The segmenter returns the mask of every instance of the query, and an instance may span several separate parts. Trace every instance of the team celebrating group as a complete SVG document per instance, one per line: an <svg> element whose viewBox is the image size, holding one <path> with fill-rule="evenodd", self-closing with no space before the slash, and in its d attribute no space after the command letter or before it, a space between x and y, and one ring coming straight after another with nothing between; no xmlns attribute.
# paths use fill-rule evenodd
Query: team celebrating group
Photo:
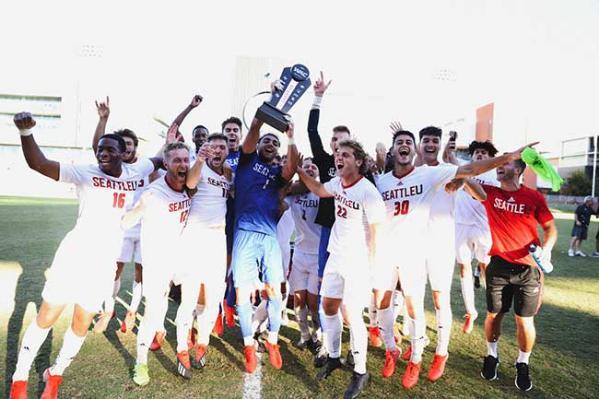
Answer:
<svg viewBox="0 0 599 399"><path fill-rule="evenodd" d="M9 397L26 399L28 374L40 347L67 305L74 305L72 320L54 364L42 374L46 385L41 398L57 398L64 371L78 353L97 314L94 331L104 331L112 318L124 264L135 263L132 297L120 330L126 332L135 328L138 307L145 296L145 309L137 330L137 355L132 380L141 387L149 383L148 352L159 348L166 334L164 324L172 286L180 286L181 294L176 319L177 373L191 379L193 368L206 368L210 333L222 330L223 316L230 327L235 326L235 311L243 339L246 373L256 372L258 350L265 350L274 369L284 367L278 344L279 327L286 322L289 292L301 334L296 347L313 351L320 382L345 365L354 368L345 396L353 399L362 393L368 383L367 354L369 335L372 346L386 346L383 377L390 379L400 358L408 361L401 382L407 390L418 384L427 338L424 302L427 280L431 288L436 318L436 349L426 377L432 382L442 378L448 358L453 316L449 299L454 267L457 261L466 311L463 331L470 334L478 315L475 305L472 260L478 260L474 274L485 279L487 310L484 331L488 349L480 375L489 381L498 378L499 357L497 348L503 316L514 306L519 352L516 362L515 385L525 392L532 388L528 362L536 337L534 318L541 304L543 273L529 253L531 243L542 248L542 257L548 262L558 234L543 195L519 183L527 165L519 158L525 147L501 155L490 141L473 141L469 146L470 162L456 157L456 137L452 134L442 151L442 129L424 127L417 136L393 122L390 149L379 143L372 158L344 125L333 128L329 152L325 150L318 128L322 102L329 85L321 74L314 86L314 100L309 114L308 131L312 157L302 157L294 141L295 126L289 123L286 155L281 155L281 134L261 133L262 122L255 118L242 141L242 122L233 116L222 123L222 132L212 133L201 124L192 130L193 149L186 145L179 128L186 116L204 100L197 95L170 126L163 149L155 158L143 158L137 153L138 137L128 128L105 135L110 110L108 101L96 104L100 119L93 141L97 164L78 165L46 159L33 137L35 121L30 113L17 113L13 119L20 133L23 153L29 168L55 180L75 184L80 202L76 226L63 238L48 272L38 313L23 336ZM344 323L350 330L350 351L344 360L340 354ZM402 335L410 341L403 355L400 347ZM395 326L400 313L404 314L401 332ZM541 242L537 232L539 224L545 234ZM369 325L364 320L364 309L368 307Z"/></svg>

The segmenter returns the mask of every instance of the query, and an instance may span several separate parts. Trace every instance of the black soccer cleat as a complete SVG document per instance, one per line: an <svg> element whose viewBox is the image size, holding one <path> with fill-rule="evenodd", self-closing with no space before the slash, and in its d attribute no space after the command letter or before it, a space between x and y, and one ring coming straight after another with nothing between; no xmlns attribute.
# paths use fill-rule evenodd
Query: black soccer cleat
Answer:
<svg viewBox="0 0 599 399"><path fill-rule="evenodd" d="M474 286L477 290L478 289L481 287L480 281L480 277L476 275L475 277L474 275Z"/></svg>
<svg viewBox="0 0 599 399"><path fill-rule="evenodd" d="M350 383L344 395L344 399L353 399L358 397L362 392L366 386L369 380L369 373L361 374L354 371L352 375Z"/></svg>
<svg viewBox="0 0 599 399"><path fill-rule="evenodd" d="M515 385L519 390L527 392L531 390L533 386L530 377L529 372L529 368L528 364L524 363L516 363L516 372L517 370L515 381Z"/></svg>
<svg viewBox="0 0 599 399"><path fill-rule="evenodd" d="M488 381L492 381L498 379L497 371L499 364L499 359L488 354L484 359L483 367L481 371L481 376Z"/></svg>
<svg viewBox="0 0 599 399"><path fill-rule="evenodd" d="M322 353L319 353L315 356L314 361L314 367L316 368L320 368L324 366L325 365L328 358L328 356L326 353L320 354Z"/></svg>
<svg viewBox="0 0 599 399"><path fill-rule="evenodd" d="M318 373L316 377L317 380L320 381L324 380L330 376L334 370L341 368L342 368L342 364L339 358L334 358L328 357L325 362L323 367Z"/></svg>

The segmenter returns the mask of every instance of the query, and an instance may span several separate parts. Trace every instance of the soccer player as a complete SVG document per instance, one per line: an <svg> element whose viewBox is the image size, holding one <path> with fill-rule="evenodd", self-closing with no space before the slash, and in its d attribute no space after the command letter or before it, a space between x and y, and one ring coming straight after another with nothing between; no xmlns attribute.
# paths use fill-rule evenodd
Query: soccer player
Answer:
<svg viewBox="0 0 599 399"><path fill-rule="evenodd" d="M227 280L226 297L223 303L225 314L226 323L229 328L233 328L235 325L234 315L235 311L235 290L232 280L230 267L233 244L234 225L235 221L234 210L234 200L231 195L227 201L226 228L225 226L227 249L227 265L228 271ZM240 152L239 148L242 135L242 122L238 117L231 116L221 123L222 133L227 137L228 151L226 162L231 168L235 174L239 161ZM222 318L220 312L217 321L216 328L218 333L222 334Z"/></svg>
<svg viewBox="0 0 599 399"><path fill-rule="evenodd" d="M198 369L204 367L209 339L219 311L219 306L225 291L226 269L226 246L225 227L226 205L232 185L231 175L225 172L224 164L228 154L227 137L219 132L209 135L207 141L198 153L198 157L187 176L187 187L191 190L198 189L192 198L190 211L183 234L183 240L186 248L199 248L201 255L201 265L195 258L188 261L191 265L190 284L196 284L203 300L196 317L199 332L195 347L195 355L191 364ZM191 318L191 312L197 303L197 295L184 295L179 311ZM187 329L191 328L191 320L187 320ZM191 299L191 303L185 302L187 298Z"/></svg>
<svg viewBox="0 0 599 399"><path fill-rule="evenodd" d="M375 273L375 293L379 309L378 315L387 352L383 376L388 377L393 374L399 353L393 338L394 315L390 306L393 293L399 278L404 295L409 317L409 325L411 344L409 363L402 379L402 384L407 390L416 385L419 377L425 340L424 298L427 275L426 252L430 251L429 222L431 210L436 205L435 200L439 191L445 190L445 186L453 180L476 176L519 156L521 149L509 154L460 166L449 164L443 164L433 167L426 165L415 167L413 161L416 154L415 137L411 132L400 130L394 134L392 152L394 164L394 170L379 178L377 185L387 208L387 220L381 237L391 237L382 241L381 262ZM429 373L429 379L438 379L441 375ZM397 262L384 262L397 257ZM448 355L441 359L444 366Z"/></svg>
<svg viewBox="0 0 599 399"><path fill-rule="evenodd" d="M568 257L578 256L585 257L588 255L581 251L580 247L583 241L587 239L588 229L591 217L594 212L592 208L594 201L593 197L589 196L586 196L583 203L576 208L574 224L572 229L570 245L568 251Z"/></svg>
<svg viewBox="0 0 599 399"><path fill-rule="evenodd" d="M120 219L131 202L138 183L157 168L159 160L146 160L136 165L123 164L122 158L126 148L123 138L117 135L110 134L100 137L96 153L97 165L76 165L47 159L34 140L32 130L36 123L31 114L27 112L14 115L14 122L21 134L22 151L30 168L57 181L76 184L79 201L79 213L76 225L61 242L48 273L42 296L43 300L35 320L29 325L22 340L15 372L13 375L10 398L27 398L27 380L31 365L50 330L68 304L74 304L72 321L65 333L62 346L53 366L44 371L45 387L42 398L56 398L63 379L62 375L79 351L84 341L93 318L99 310L104 299L109 295L114 277L114 268L106 266L114 264L121 242ZM100 251L87 245L91 236L102 238Z"/></svg>
<svg viewBox="0 0 599 399"><path fill-rule="evenodd" d="M282 301L280 287L283 280L282 264L280 248L276 236L276 227L279 214L279 190L286 185L296 172L298 160L298 153L293 138L294 131L291 123L286 133L288 138L288 162L284 168L272 165L273 160L277 154L280 144L278 136L272 133L267 133L260 137L261 121L254 119L241 148L239 162L234 182L235 188L235 227L231 269L236 290L237 312L244 341L245 367L248 374L255 371L257 361L252 328L252 306L250 302L251 293L255 290L258 277L258 265L261 270L265 289L268 295L268 305L269 331L266 346L271 364L279 370L282 366L278 343L278 333L281 322Z"/></svg>
<svg viewBox="0 0 599 399"><path fill-rule="evenodd" d="M515 386L524 392L532 389L528 363L536 338L534 317L540 307L543 284L543 274L529 254L529 246L533 244L541 246L537 231L538 224L542 227L544 234L541 262L551 261L551 252L557 240L557 232L552 215L542 194L520 184L520 178L526 167L525 163L518 158L497 169L497 178L501 185L499 188L489 185L482 185L488 196L483 203L487 212L493 243L490 252L491 260L486 269L487 317L485 321L485 333L487 344L487 352L481 374L487 380L497 379L497 371L499 363L498 345L503 317L509 310L513 301L515 315L516 333L519 351L515 366L516 370Z"/></svg>
<svg viewBox="0 0 599 399"><path fill-rule="evenodd" d="M385 219L385 209L380 195L372 183L363 177L367 173L366 153L358 142L351 140L343 140L339 144L335 157L335 165L339 176L323 184L311 177L301 169L297 170L301 179L310 191L322 198L334 198L336 215L328 246L329 256L326 264L320 293L322 297L322 305L324 316L322 322L328 344L329 356L323 368L317 375L317 380L323 380L329 377L333 371L341 367L340 357L342 324L339 312L342 302L349 320L353 358L355 363L351 381L345 393L344 398L355 398L362 392L369 378L366 368L366 360L368 336L362 315L363 309L368 305L372 288L370 282L371 266L376 255L377 225Z"/></svg>
<svg viewBox="0 0 599 399"><path fill-rule="evenodd" d="M437 334L437 345L434 358L428 376L431 381L435 381L442 376L448 355L448 347L451 333L452 317L450 298L450 292L455 259L455 222L454 218L455 192L449 193L442 189L435 192L428 222L428 237L435 245L435 251L426 251L426 269L432 292L432 296L436 314ZM421 162L430 167L439 167L438 155L441 147L441 129L431 126L423 129L419 132L419 142ZM450 140L448 147L453 144Z"/></svg>
<svg viewBox="0 0 599 399"><path fill-rule="evenodd" d="M116 270L112 294L104 300L104 310L94 328L95 332L104 332L115 313L114 309L115 301L121 286L121 275L125 264L133 259L135 263L135 269L131 301L124 320L121 326L121 331L125 332L133 328L135 321L135 316L142 297L142 264L139 234L141 229L139 224L125 232L120 252L116 260ZM123 163L134 164L139 161L137 151L139 141L135 133L127 128L113 132L124 139L126 146L126 150L123 157ZM96 103L99 119L92 142L93 150L97 151L99 138L105 134L106 125L110 114L109 98L107 97L105 102ZM131 205L137 202L141 194L150 182L149 176L139 182Z"/></svg>
<svg viewBox="0 0 599 399"><path fill-rule="evenodd" d="M457 192L455 212L456 226L456 260L460 269L461 290L466 310L462 331L467 334L472 332L478 313L475 306L473 276L471 263L473 259L477 260L479 269L483 271L490 260L488 253L491 247L492 243L486 212L483 205L466 190L461 190ZM478 161L495 157L497 150L491 142L472 141L468 147L468 151L473 161ZM495 171L490 171L473 178L477 183L498 186Z"/></svg>
<svg viewBox="0 0 599 399"><path fill-rule="evenodd" d="M309 348L315 350L320 349L322 336L318 311L319 278L318 273L318 252L321 230L321 226L315 223L319 202L319 197L311 193L294 195L287 198L295 224L296 233L291 272L289 276L290 289L294 296L294 308L301 334L300 341L296 344L300 349ZM304 158L302 168L308 176L317 179L319 175L318 167L312 162L312 158ZM313 326L312 334L310 331L308 321L308 312L310 313Z"/></svg>
<svg viewBox="0 0 599 399"><path fill-rule="evenodd" d="M136 384L142 386L147 385L150 380L147 362L149 347L155 332L161 329L168 306L168 294L171 282L180 283L187 283L185 266L189 264L188 260L183 258L183 253L164 250L180 246L180 237L188 216L191 203L191 199L185 188L186 179L189 166L189 149L184 143L176 142L166 145L163 152L164 162L167 172L165 176L150 184L135 207L124 215L122 224L125 229L141 221L141 247L144 260L144 295L146 299L145 313L139 328L137 338L137 357L133 379ZM191 378L191 369L187 343L188 331L186 322L191 316L191 312L196 301L199 288L199 284L191 284L192 287L182 286L182 296L193 296L191 309L180 307L177 316L177 372L185 378ZM190 303L186 297L184 302Z"/></svg>

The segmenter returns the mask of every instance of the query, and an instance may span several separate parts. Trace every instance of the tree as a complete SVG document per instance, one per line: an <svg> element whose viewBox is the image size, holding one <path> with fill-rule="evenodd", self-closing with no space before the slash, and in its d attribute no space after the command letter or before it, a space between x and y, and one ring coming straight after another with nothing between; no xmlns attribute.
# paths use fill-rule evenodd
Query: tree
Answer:
<svg viewBox="0 0 599 399"><path fill-rule="evenodd" d="M562 194L566 195L577 196L584 196L589 195L592 189L592 185L591 178L590 180L582 170L574 172L566 179L566 183L562 189Z"/></svg>

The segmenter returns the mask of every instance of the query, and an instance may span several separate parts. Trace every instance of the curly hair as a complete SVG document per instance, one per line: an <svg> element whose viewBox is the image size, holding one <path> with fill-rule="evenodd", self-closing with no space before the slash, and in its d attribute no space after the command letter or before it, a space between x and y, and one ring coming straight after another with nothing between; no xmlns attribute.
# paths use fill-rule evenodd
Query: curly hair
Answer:
<svg viewBox="0 0 599 399"><path fill-rule="evenodd" d="M498 152L498 151L491 141L483 141L485 142L473 140L470 144L468 148L468 151L471 157L473 155L475 150L480 149L487 151L490 156L491 157L495 157L495 156Z"/></svg>

